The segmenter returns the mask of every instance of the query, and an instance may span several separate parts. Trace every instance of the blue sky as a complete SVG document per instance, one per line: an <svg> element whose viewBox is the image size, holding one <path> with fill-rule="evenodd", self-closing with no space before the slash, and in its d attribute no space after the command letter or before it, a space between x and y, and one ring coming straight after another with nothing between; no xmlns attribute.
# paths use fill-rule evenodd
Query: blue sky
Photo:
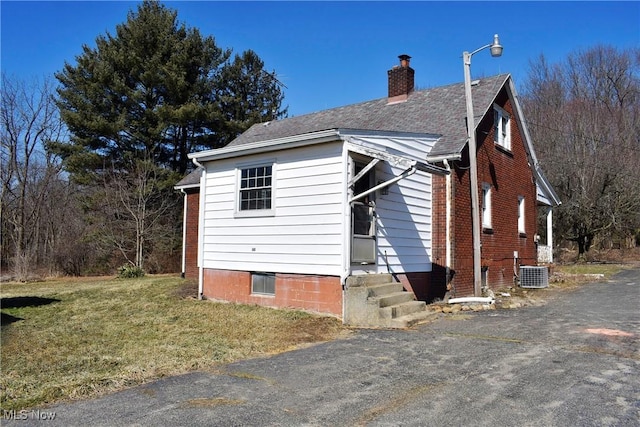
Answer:
<svg viewBox="0 0 640 427"><path fill-rule="evenodd" d="M529 62L543 54L552 63L564 60L568 54L600 44L608 44L622 49L640 46L640 2L460 2L370 2L366 1L332 2L164 1L165 5L178 11L178 18L188 26L199 28L202 34L213 36L220 47L231 48L238 53L251 48L264 60L267 70L276 72L285 86L285 102L292 116L386 96L386 71L398 63L397 55L405 53L412 56L411 66L416 70L416 87L425 88L463 81L462 51L471 51L491 42L495 32L499 34L505 52L501 58L491 58L488 49L473 56L472 75L478 77L508 72L512 74L518 88L526 80ZM136 10L138 2L120 1L2 1L0 5L1 23L1 67L3 72L25 79L48 76L61 69L66 61L73 64L84 43L94 47L97 36L115 32L116 25L125 22L128 10Z"/></svg>

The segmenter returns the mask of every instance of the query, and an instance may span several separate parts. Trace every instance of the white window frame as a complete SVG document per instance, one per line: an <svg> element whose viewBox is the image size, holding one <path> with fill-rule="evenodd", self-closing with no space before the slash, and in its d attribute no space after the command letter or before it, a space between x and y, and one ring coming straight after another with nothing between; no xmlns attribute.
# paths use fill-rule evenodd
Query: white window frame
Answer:
<svg viewBox="0 0 640 427"><path fill-rule="evenodd" d="M491 185L487 183L482 183L482 227L488 229L492 229L492 215L491 198L492 194Z"/></svg>
<svg viewBox="0 0 640 427"><path fill-rule="evenodd" d="M236 202L235 217L250 217L275 216L275 191L276 169L276 164L274 160L257 163L240 164L236 166ZM251 209L247 208L243 209L242 193L246 191L261 189L268 190L270 193L269 208L255 208ZM243 171L256 170L260 168L271 168L270 182L269 186L264 184L260 185L256 183L252 186L243 188L243 183L247 181L250 177L243 178ZM256 181L259 181L260 177L255 176Z"/></svg>
<svg viewBox="0 0 640 427"><path fill-rule="evenodd" d="M489 270L488 266L483 266L481 269L481 286L484 288L488 289L489 287Z"/></svg>
<svg viewBox="0 0 640 427"><path fill-rule="evenodd" d="M526 233L525 220L525 211L526 213L525 206L525 197L523 196L519 196L518 199L518 231L521 235L522 234Z"/></svg>
<svg viewBox="0 0 640 427"><path fill-rule="evenodd" d="M499 106L494 104L494 142L498 145L507 150L511 151L511 118L509 114L503 109Z"/></svg>

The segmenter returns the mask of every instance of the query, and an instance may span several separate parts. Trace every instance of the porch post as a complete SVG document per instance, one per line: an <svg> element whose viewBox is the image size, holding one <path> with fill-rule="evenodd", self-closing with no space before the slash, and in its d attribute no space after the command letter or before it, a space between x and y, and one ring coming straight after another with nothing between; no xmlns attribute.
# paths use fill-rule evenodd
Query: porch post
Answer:
<svg viewBox="0 0 640 427"><path fill-rule="evenodd" d="M549 207L547 213L546 221L547 227L547 245L549 248L549 262L553 263L553 232L552 228L553 222L553 217L552 213L553 211L552 207Z"/></svg>

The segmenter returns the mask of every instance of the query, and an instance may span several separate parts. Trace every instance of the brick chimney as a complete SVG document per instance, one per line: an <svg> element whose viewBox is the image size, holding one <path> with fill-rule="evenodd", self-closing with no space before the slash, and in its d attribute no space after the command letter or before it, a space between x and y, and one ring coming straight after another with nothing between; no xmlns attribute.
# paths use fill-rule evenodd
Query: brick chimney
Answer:
<svg viewBox="0 0 640 427"><path fill-rule="evenodd" d="M398 57L400 60L400 65L394 66L392 69L388 71L388 103L393 103L407 101L409 94L414 90L414 70L409 66L411 57L405 54L403 54Z"/></svg>

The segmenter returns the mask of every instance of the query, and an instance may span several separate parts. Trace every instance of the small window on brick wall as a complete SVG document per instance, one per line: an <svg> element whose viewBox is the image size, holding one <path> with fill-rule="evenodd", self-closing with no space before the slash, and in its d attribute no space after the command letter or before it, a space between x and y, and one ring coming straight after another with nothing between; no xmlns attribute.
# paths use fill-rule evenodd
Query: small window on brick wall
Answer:
<svg viewBox="0 0 640 427"><path fill-rule="evenodd" d="M510 125L510 115L504 110L498 106L494 104L494 142L505 149L511 150L511 142L510 138L511 134Z"/></svg>
<svg viewBox="0 0 640 427"><path fill-rule="evenodd" d="M275 295L275 273L261 273L255 272L251 274L251 290L252 294Z"/></svg>
<svg viewBox="0 0 640 427"><path fill-rule="evenodd" d="M525 199L523 196L519 196L518 199L518 230L520 234L522 234L526 233L525 224Z"/></svg>
<svg viewBox="0 0 640 427"><path fill-rule="evenodd" d="M482 227L486 229L492 229L492 224L491 220L492 216L491 207L491 185L484 183L482 185Z"/></svg>

